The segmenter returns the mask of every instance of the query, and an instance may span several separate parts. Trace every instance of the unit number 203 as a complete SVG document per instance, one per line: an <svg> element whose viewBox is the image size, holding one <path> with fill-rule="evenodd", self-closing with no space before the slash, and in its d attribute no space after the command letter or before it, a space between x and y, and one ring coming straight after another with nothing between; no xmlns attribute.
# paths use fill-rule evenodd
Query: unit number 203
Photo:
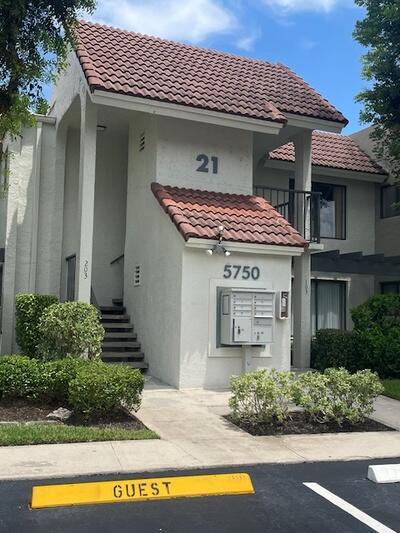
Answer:
<svg viewBox="0 0 400 533"><path fill-rule="evenodd" d="M227 279L233 278L234 279L238 279L249 280L247 279L257 280L260 275L260 270L258 266L251 267L247 265L241 266L243 265L224 265L224 272L223 277Z"/></svg>

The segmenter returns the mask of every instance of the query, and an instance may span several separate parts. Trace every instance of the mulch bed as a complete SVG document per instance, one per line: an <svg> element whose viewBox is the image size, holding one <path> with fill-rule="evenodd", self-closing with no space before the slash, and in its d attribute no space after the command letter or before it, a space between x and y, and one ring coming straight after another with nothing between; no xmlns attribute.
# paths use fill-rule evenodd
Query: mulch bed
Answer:
<svg viewBox="0 0 400 533"><path fill-rule="evenodd" d="M385 425L368 418L365 422L358 424L345 423L341 426L331 423L327 424L323 424L311 421L306 413L300 411L291 413L291 418L284 424L262 424L240 423L234 422L230 416L226 416L227 420L254 436L288 435L295 434L341 433L356 432L386 431L396 431Z"/></svg>
<svg viewBox="0 0 400 533"><path fill-rule="evenodd" d="M57 404L31 404L20 400L10 403L4 402L0 402L0 422L16 422L20 423L39 422L49 422L47 415L61 406ZM89 426L122 428L134 430L147 429L138 419L123 409L112 413L107 416L87 419L73 415L64 423L65 425L82 426Z"/></svg>

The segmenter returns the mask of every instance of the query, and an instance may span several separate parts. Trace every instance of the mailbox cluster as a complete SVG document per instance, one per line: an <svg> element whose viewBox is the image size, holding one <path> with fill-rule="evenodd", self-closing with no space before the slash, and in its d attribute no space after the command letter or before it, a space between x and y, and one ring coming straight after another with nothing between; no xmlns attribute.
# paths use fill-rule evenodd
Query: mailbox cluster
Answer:
<svg viewBox="0 0 400 533"><path fill-rule="evenodd" d="M251 291L243 289L226 289L221 291L220 298L220 327L221 337L220 341L222 345L261 345L273 342L274 317L275 301L275 292L271 291Z"/></svg>

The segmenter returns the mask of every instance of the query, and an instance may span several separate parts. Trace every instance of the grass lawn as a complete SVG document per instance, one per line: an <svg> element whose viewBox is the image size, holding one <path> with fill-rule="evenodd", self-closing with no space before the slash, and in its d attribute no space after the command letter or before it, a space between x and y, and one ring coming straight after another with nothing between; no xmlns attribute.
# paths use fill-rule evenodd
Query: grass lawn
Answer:
<svg viewBox="0 0 400 533"><path fill-rule="evenodd" d="M383 394L391 398L393 398L397 400L400 400L400 379L389 379L385 380L382 380L382 383L385 389Z"/></svg>
<svg viewBox="0 0 400 533"><path fill-rule="evenodd" d="M38 424L13 424L0 426L0 446L13 446L34 444L84 442L123 440L135 440L158 439L157 433L147 429L133 429L109 427L83 426L75 426L44 424L36 423Z"/></svg>

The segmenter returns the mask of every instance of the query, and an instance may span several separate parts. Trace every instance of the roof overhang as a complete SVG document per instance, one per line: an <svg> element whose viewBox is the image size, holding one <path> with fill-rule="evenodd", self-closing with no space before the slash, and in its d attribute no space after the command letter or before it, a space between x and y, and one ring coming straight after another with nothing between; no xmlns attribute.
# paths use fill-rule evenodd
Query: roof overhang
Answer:
<svg viewBox="0 0 400 533"><path fill-rule="evenodd" d="M191 107L138 97L109 92L101 90L94 90L90 95L92 102L99 105L111 106L133 111L143 112L161 116L165 116L222 126L273 135L278 135L284 125L283 123L257 119Z"/></svg>
<svg viewBox="0 0 400 533"><path fill-rule="evenodd" d="M275 255L296 256L300 256L304 251L303 247L289 246L266 245L258 244L237 242L223 241L224 247L231 252L236 253L246 253L262 255ZM207 239L189 238L185 243L185 247L201 249L205 250L219 243L218 240Z"/></svg>
<svg viewBox="0 0 400 533"><path fill-rule="evenodd" d="M291 113L283 113L287 119L287 125L289 125L303 129L318 130L335 133L341 133L342 129L346 126L346 124L338 122L327 120L319 119L312 117L303 116Z"/></svg>
<svg viewBox="0 0 400 533"><path fill-rule="evenodd" d="M317 175L323 176L357 180L362 181L378 183L384 183L387 178L387 174L379 174L356 171L348 169L342 169L331 167L312 165L312 172L314 176ZM294 162L275 159L270 159L266 157L264 163L264 167L282 170L287 170L293 172L295 163Z"/></svg>

